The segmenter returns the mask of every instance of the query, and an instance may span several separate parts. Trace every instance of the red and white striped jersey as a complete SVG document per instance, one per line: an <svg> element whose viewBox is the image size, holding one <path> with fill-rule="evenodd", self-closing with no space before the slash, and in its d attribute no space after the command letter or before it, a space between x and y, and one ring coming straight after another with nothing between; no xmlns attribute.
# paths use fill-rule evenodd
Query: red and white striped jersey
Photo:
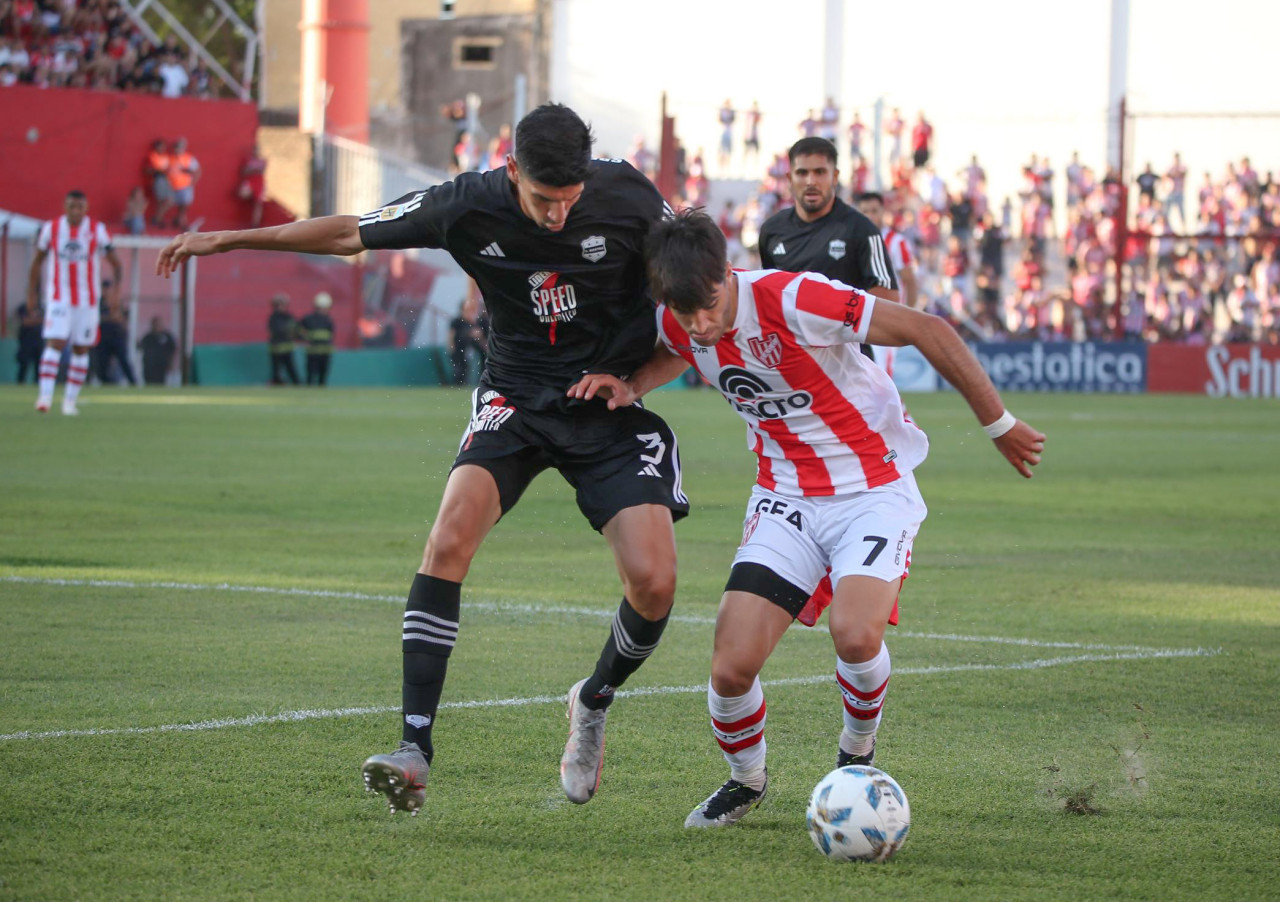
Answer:
<svg viewBox="0 0 1280 902"><path fill-rule="evenodd" d="M843 495L890 483L919 465L927 455L928 438L907 416L901 399L890 377L860 350L873 315L876 297L814 273L796 274L765 270L738 273L738 310L732 327L713 348L695 344L664 305L658 308L659 335L666 348L696 368L706 382L719 389L747 423L747 445L758 456L758 485L780 494L805 497Z"/></svg>
<svg viewBox="0 0 1280 902"><path fill-rule="evenodd" d="M882 229L882 234L895 272L901 272L904 267L915 265L915 254L908 239L900 233L890 227Z"/></svg>
<svg viewBox="0 0 1280 902"><path fill-rule="evenodd" d="M102 223L85 216L74 230L64 215L44 224L38 236L37 245L39 250L48 252L44 266L46 304L68 303L72 306L98 306L101 294L101 257L110 246L110 236Z"/></svg>

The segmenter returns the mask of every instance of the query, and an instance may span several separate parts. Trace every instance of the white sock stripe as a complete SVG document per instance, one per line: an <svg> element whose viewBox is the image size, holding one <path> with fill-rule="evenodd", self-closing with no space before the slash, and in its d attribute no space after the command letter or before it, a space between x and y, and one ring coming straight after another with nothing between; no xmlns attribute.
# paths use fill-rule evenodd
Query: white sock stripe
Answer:
<svg viewBox="0 0 1280 902"><path fill-rule="evenodd" d="M413 632L419 632L434 635L449 640L456 640L458 637L458 631L440 627L415 621L406 621L402 629L404 633Z"/></svg>
<svg viewBox="0 0 1280 902"><path fill-rule="evenodd" d="M404 620L416 619L423 620L438 626L454 630L456 632L459 627L459 622L445 619L429 613L421 611L405 611Z"/></svg>
<svg viewBox="0 0 1280 902"><path fill-rule="evenodd" d="M619 653L626 657L637 660L642 660L650 656L657 646L660 640L646 646L636 643L626 631L621 621L620 614L615 614L612 624L612 631Z"/></svg>
<svg viewBox="0 0 1280 902"><path fill-rule="evenodd" d="M421 632L406 630L402 634L402 640L427 642L451 648L455 647L457 640L440 637Z"/></svg>

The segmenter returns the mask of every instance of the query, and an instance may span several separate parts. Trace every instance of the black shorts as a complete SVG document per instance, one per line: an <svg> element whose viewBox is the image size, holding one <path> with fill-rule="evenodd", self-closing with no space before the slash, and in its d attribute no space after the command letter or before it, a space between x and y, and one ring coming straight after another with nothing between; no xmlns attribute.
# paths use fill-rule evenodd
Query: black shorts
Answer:
<svg viewBox="0 0 1280 902"><path fill-rule="evenodd" d="M682 490L678 449L674 433L660 417L638 405L610 412L603 402L583 404L570 412L523 410L482 382L473 394L472 414L453 466L472 463L489 471L497 484L504 516L517 502L534 477L547 468L556 469L576 491L578 507L598 532L621 510L644 504L657 504L669 508L675 521L687 516L689 504Z"/></svg>

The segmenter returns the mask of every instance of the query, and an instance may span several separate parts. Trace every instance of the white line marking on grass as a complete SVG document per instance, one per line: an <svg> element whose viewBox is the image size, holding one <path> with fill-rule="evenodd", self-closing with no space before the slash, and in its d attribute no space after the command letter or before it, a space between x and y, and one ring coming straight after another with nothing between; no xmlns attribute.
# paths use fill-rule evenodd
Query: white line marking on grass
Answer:
<svg viewBox="0 0 1280 902"><path fill-rule="evenodd" d="M270 715L257 715L145 727L83 729L79 730L29 731L0 735L0 741L35 740L60 738L206 731L233 727L296 722L400 712L400 706L383 705L329 709L306 709ZM1221 649L1153 649L1145 651L1076 655L1003 664L966 664L895 668L895 676L923 675L927 676L965 672L1035 670L1075 664L1168 658L1205 657L1219 654ZM565 695L558 694L442 703L440 709L479 709L532 706L542 704L565 704ZM645 687L618 692L619 697L642 697L706 693L704 682L698 685ZM834 682L831 673L817 676L785 678L762 681L763 686L801 686Z"/></svg>
<svg viewBox="0 0 1280 902"><path fill-rule="evenodd" d="M276 587L232 584L228 583L205 584L169 581L145 582L118 580L73 579L1 576L0 582L5 583L74 587L161 589L261 594L384 602L404 604L404 596L292 587ZM1053 648L1095 651L1147 651L1158 650L1145 646L1039 640L1026 638L932 633L897 630L892 635L898 638L1001 644L1038 648ZM537 615L562 614L612 619L616 611L569 606L542 605L519 602L468 601L461 605L464 610L525 613ZM715 617L672 614L671 621L703 625L714 625ZM812 632L826 634L830 631L823 625L812 627ZM803 633L807 629L800 626L799 631Z"/></svg>

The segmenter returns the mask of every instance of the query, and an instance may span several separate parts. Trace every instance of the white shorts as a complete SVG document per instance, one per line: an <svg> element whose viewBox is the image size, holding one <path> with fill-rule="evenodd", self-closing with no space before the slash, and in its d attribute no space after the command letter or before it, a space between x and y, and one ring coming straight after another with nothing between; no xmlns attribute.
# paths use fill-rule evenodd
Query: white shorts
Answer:
<svg viewBox="0 0 1280 902"><path fill-rule="evenodd" d="M755 486L746 512L743 540L733 562L761 564L804 592L812 594L829 569L833 586L848 575L866 575L894 583L907 572L912 544L928 512L912 473L907 473L893 483L850 495L812 498L789 497Z"/></svg>
<svg viewBox="0 0 1280 902"><path fill-rule="evenodd" d="M42 335L45 340L69 340L73 346L95 346L98 341L100 316L100 306L83 304L73 306L67 301L47 303Z"/></svg>

